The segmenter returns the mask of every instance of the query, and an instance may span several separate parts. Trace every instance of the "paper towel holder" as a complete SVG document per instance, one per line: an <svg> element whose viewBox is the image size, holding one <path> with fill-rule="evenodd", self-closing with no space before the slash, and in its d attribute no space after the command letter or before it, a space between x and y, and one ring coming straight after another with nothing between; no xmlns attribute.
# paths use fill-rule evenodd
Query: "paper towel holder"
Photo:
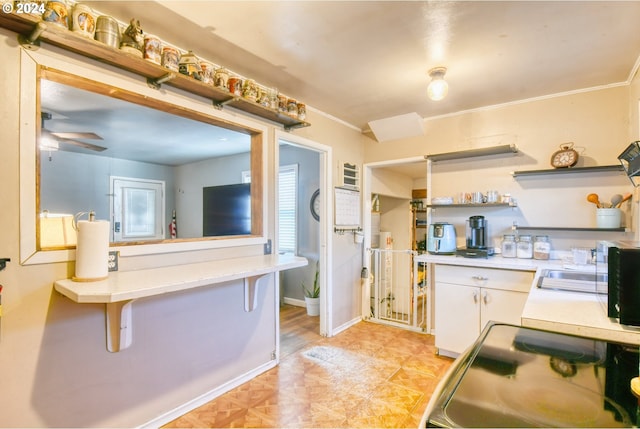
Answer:
<svg viewBox="0 0 640 429"><path fill-rule="evenodd" d="M0 271L4 270L6 267L6 263L9 262L10 262L10 258L0 258Z"/></svg>
<svg viewBox="0 0 640 429"><path fill-rule="evenodd" d="M95 221L95 213L94 211L91 211L87 212L79 212L74 215L72 222L72 227L77 231L78 229L77 224L78 220L81 216L88 215L88 220L92 222Z"/></svg>

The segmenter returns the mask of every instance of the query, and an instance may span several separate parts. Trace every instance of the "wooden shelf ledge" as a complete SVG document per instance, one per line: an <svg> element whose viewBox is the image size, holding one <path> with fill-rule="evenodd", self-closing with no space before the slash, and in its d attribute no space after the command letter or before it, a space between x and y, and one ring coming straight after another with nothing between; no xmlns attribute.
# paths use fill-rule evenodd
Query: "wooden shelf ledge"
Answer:
<svg viewBox="0 0 640 429"><path fill-rule="evenodd" d="M137 299L209 286L229 281L242 279L244 284L245 303L244 310L249 312L257 308L257 298L260 282L272 273L308 265L308 261L304 258L291 255L260 255L247 257L124 272L112 272L106 280L92 282L75 282L70 279L59 280L54 283L55 290L77 303L105 303L107 338L107 349L111 352L117 352L130 346L132 342L132 302Z"/></svg>
<svg viewBox="0 0 640 429"><path fill-rule="evenodd" d="M282 113L276 109L268 108L250 100L234 96L224 89L209 85L192 78L173 72L162 66L112 47L90 38L80 35L55 24L47 22L42 22L40 17L14 12L10 13L0 13L0 26L20 34L18 38L22 46L26 49L33 50L38 49L41 40L53 45L84 56L119 68L146 78L148 84L152 87L158 89L162 83L203 97L211 101L216 108L228 106L282 125L287 130L311 126L308 122L302 121Z"/></svg>

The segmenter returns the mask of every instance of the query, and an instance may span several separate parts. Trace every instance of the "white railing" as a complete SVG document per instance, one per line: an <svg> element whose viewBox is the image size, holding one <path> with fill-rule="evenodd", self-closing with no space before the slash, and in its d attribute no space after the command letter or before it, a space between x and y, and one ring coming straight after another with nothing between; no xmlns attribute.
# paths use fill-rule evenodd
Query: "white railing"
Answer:
<svg viewBox="0 0 640 429"><path fill-rule="evenodd" d="M418 331L429 333L430 325L428 318L428 294L426 268L426 264L413 262L417 252L409 250L369 249L371 263L370 302L370 320L394 325Z"/></svg>

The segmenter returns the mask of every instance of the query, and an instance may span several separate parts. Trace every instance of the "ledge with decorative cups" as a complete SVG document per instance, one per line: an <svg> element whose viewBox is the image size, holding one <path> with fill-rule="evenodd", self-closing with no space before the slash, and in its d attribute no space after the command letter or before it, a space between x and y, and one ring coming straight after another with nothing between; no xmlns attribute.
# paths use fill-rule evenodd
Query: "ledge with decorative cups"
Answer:
<svg viewBox="0 0 640 429"><path fill-rule="evenodd" d="M72 31L60 23L43 21L43 16L38 14L18 13L15 8L11 13L0 13L0 26L19 33L19 41L25 49L38 50L41 40L67 50L119 68L146 78L148 85L157 89L164 84L207 98L219 109L228 106L282 125L287 130L310 126L306 120L306 109L305 105L276 92L278 91L258 84L252 80L237 76L222 67L218 67L217 86L215 73L212 81L202 78L201 74L183 74L171 65L171 69L156 63L157 57L145 59L141 50L139 55L131 49L122 50L113 46L94 39L79 31ZM229 89L229 84L236 84L238 78L243 79L244 86L241 91L233 87L233 93ZM203 64L212 64L198 59ZM189 51L183 55L193 55Z"/></svg>

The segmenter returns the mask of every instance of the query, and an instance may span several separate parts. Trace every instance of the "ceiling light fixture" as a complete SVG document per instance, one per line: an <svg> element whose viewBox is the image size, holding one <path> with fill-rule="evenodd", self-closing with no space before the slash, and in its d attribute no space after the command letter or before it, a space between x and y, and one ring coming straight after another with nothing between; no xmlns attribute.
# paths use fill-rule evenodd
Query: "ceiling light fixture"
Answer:
<svg viewBox="0 0 640 429"><path fill-rule="evenodd" d="M436 67L431 69L428 73L432 80L429 84L427 90L428 96L431 100L436 101L441 100L445 98L448 92L448 83L444 80L444 76L447 70L446 67Z"/></svg>

